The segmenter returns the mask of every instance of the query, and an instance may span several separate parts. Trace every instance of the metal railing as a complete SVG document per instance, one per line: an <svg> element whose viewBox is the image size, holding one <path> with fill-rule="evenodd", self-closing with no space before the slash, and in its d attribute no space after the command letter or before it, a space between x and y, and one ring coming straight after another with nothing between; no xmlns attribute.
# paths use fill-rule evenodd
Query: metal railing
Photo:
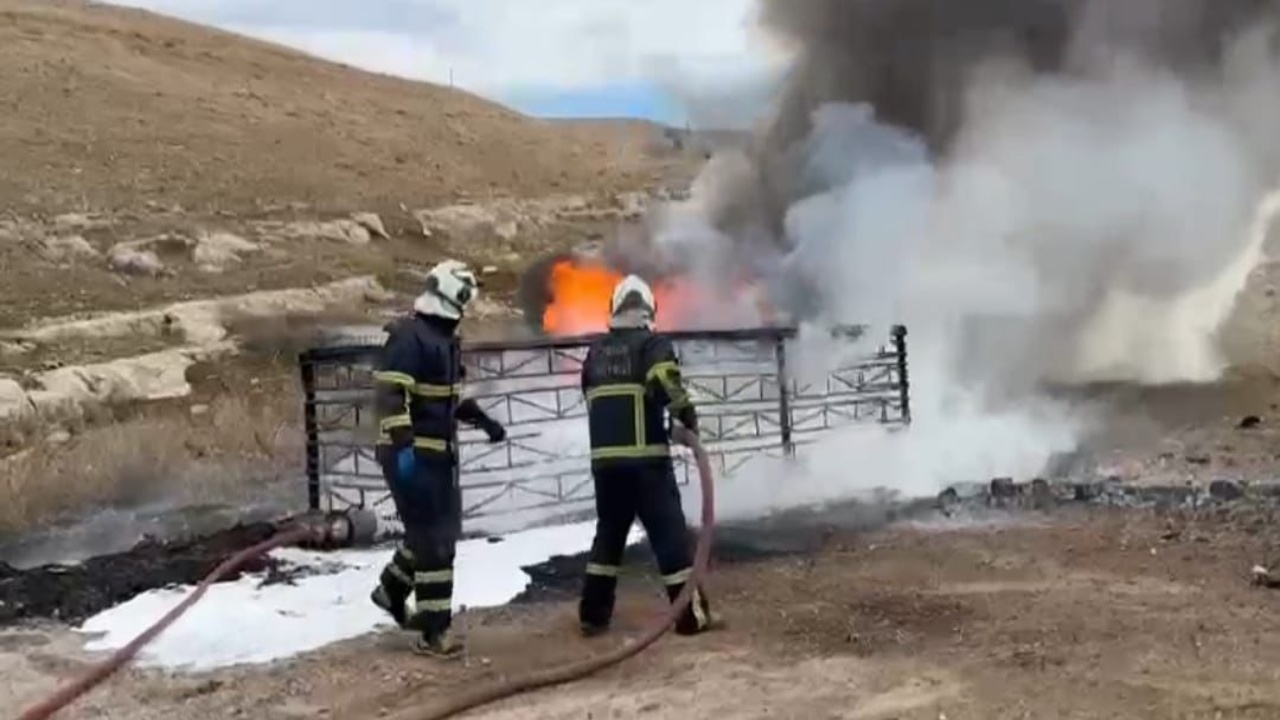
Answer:
<svg viewBox="0 0 1280 720"><path fill-rule="evenodd" d="M832 332L833 341L851 357L808 383L800 380L790 366L800 340L793 328L671 333L688 387L699 412L700 433L719 474L726 477L757 456L786 457L838 426L859 422L907 425L911 420L905 327L897 326L884 344L869 343L863 327L845 327ZM507 440L491 445L480 432L460 426L458 442L464 516L470 522L497 516L532 518L588 508L592 495L584 401L578 385L582 361L594 336L466 344L462 360L467 369L467 394L509 429ZM314 348L299 357L305 401L306 461L309 501L313 509L339 509L344 506L373 507L387 522L397 522L375 455L376 419L373 415L371 374L380 348L375 344ZM672 451L682 483L688 483L689 457L680 449Z"/></svg>

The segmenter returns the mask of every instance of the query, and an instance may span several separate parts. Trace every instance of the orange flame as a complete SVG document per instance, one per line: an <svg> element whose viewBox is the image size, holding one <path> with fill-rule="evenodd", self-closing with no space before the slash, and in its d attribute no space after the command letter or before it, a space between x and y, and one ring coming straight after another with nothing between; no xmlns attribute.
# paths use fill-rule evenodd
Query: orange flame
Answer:
<svg viewBox="0 0 1280 720"><path fill-rule="evenodd" d="M550 299L543 313L543 328L549 333L555 335L578 335L606 331L610 315L610 304L614 287L624 276L599 264L580 264L568 259L556 262L552 267L547 280Z"/></svg>
<svg viewBox="0 0 1280 720"><path fill-rule="evenodd" d="M607 332L611 313L611 299L614 288L625 275L597 262L566 259L555 262L548 275L547 284L550 299L543 312L542 328L551 335L568 336ZM700 306L704 308L710 300L696 282L673 276L653 285L657 313L655 329L666 331L686 328ZM734 299L748 301L753 289L749 283L741 283ZM768 313L767 300L754 298L755 307L762 313Z"/></svg>

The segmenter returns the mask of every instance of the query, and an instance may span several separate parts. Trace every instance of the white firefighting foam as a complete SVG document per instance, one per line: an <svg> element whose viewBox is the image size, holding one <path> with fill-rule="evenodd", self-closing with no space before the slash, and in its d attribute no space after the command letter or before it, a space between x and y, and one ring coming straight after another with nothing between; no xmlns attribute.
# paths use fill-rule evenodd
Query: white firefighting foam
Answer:
<svg viewBox="0 0 1280 720"><path fill-rule="evenodd" d="M310 569L313 574L282 584L264 585L260 574L211 587L204 598L139 653L139 666L198 672L234 665L269 663L392 626L389 617L373 605L369 598L392 548L323 553L282 548L272 556L292 566ZM528 530L503 537L500 542L478 539L461 542L456 553L454 608L494 607L508 603L527 587L530 577L521 569L559 555L575 555L589 550L595 523L591 522ZM88 652L111 651L124 646L183 599L193 588L181 587L147 592L89 619L78 629L85 633L99 635L85 645ZM641 533L635 528L630 542L638 542Z"/></svg>

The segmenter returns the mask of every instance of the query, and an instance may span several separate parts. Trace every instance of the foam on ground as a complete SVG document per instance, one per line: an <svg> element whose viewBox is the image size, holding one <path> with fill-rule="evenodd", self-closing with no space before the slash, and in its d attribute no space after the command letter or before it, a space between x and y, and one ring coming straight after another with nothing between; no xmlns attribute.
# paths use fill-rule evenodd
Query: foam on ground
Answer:
<svg viewBox="0 0 1280 720"><path fill-rule="evenodd" d="M255 575L211 587L204 598L138 654L137 665L171 670L204 671L233 665L265 663L293 656L392 625L391 620L368 599L392 548L322 553L291 549L278 550L272 555L287 564L311 569L313 574L282 584L263 585L263 576ZM584 523L526 530L503 537L499 543L480 538L459 543L456 564L454 607L491 607L506 604L524 590L531 578L520 568L537 564L557 555L581 554L590 548L595 522ZM111 651L124 646L193 591L190 586L148 592L90 618L78 630L97 636L85 645L87 651ZM633 528L631 541L640 540L639 528Z"/></svg>

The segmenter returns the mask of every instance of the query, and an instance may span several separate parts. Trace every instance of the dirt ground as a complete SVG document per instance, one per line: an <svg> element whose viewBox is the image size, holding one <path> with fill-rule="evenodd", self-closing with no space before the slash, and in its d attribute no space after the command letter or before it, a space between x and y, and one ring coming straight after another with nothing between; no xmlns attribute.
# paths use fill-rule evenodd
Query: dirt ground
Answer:
<svg viewBox="0 0 1280 720"><path fill-rule="evenodd" d="M680 717L899 720L991 720L997 718L1074 718L1265 719L1280 716L1280 593L1249 585L1250 567L1274 551L1279 532L1272 511L1219 509L1210 513L1099 510L1030 519L1025 523L954 528L900 527L867 534L833 533L819 554L717 567L710 588L729 625L722 631L699 639L669 638L635 660L585 681L494 705L469 717L501 719ZM471 645L467 659L445 665L411 656L403 636L386 631L271 666L172 678L132 670L82 701L66 718L374 718L500 677L574 660L636 635L661 609L657 588L634 588L625 595L614 637L585 641L575 635L571 600L472 613L463 623ZM86 666L73 637L63 630L8 632L0 642L0 695L6 707L24 706Z"/></svg>

